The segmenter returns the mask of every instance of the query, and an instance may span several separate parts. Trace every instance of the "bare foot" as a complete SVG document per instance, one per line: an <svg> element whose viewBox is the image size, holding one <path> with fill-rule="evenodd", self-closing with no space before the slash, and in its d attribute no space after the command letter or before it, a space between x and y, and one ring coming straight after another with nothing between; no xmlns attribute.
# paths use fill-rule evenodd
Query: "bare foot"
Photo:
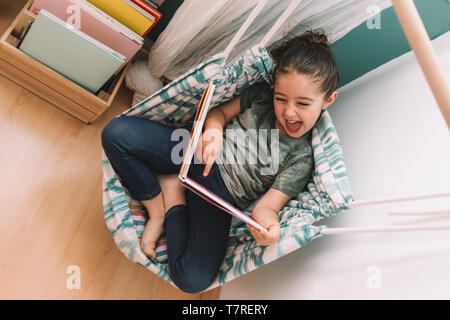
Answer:
<svg viewBox="0 0 450 320"><path fill-rule="evenodd" d="M149 213L150 218L145 228L141 241L141 247L145 255L152 260L156 260L156 251L155 251L157 242L163 232L163 225L165 213L173 206L177 204L185 204L184 191L184 186L180 183L176 174L172 174L170 175L157 175L157 179L162 191L159 195L152 199L143 201L142 202Z"/></svg>
<svg viewBox="0 0 450 320"><path fill-rule="evenodd" d="M156 260L156 254L155 250L157 241L161 235L163 231L163 226L165 210L164 205L163 196L162 192L155 197L149 200L143 201L142 202L147 209L147 211L149 214L149 219L145 227L141 240L141 247L144 254L152 260Z"/></svg>
<svg viewBox="0 0 450 320"><path fill-rule="evenodd" d="M150 234L145 240L142 236L141 242L141 246L142 250L144 253L150 260L155 261L156 259L156 243L163 231L162 224L161 224L154 223L149 226L149 228L146 227L146 231L148 229L147 233ZM155 237L152 236L155 235ZM155 239L156 236L156 241Z"/></svg>

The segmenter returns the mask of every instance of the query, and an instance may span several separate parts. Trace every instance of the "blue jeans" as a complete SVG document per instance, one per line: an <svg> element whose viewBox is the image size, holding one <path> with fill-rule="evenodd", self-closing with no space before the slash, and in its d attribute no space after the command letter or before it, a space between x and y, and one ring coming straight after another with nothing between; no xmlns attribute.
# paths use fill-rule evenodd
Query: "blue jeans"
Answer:
<svg viewBox="0 0 450 320"><path fill-rule="evenodd" d="M177 205L167 210L164 220L164 228L166 233L169 270L170 276L175 285L185 292L194 293L203 291L213 282L225 256L231 222L231 215L206 201L186 188L186 205ZM163 124L156 121L126 116L121 116L110 121L102 131L102 146L112 166L121 179L133 198L137 200L145 200L152 199L160 193L161 189L156 178L156 174L173 174L179 172L181 165L173 162L171 156L172 148L181 142L171 140L171 135L175 128ZM189 169L188 176L235 206L237 206L226 187L221 177L218 165L214 163L208 176L202 177L205 165L192 163ZM184 151L189 139L184 139L183 148L177 147Z"/></svg>

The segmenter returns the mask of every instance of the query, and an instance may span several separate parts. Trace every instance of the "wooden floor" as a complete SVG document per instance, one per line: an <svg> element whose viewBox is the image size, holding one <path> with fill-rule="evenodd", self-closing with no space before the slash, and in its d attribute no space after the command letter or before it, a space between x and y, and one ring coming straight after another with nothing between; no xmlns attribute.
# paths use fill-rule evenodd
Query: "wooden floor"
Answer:
<svg viewBox="0 0 450 320"><path fill-rule="evenodd" d="M131 106L132 92L123 85L111 108L94 123L87 125L0 75L0 168L1 172L0 189L0 299L218 299L220 288L201 294L187 294L164 281L151 272L129 261L116 246L104 223L102 208L102 179L100 134L102 129L108 121ZM23 1L0 1L0 32L4 30L15 12L23 6ZM66 272L73 265L80 267L81 289L69 289L67 283L72 275Z"/></svg>

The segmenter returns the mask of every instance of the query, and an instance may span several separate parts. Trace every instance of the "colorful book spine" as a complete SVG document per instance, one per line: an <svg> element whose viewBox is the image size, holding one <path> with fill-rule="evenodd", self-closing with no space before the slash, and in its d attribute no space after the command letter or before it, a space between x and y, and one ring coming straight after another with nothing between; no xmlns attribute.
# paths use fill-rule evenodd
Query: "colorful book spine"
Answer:
<svg viewBox="0 0 450 320"><path fill-rule="evenodd" d="M133 8L140 13L148 18L149 20L154 21L155 19L153 15L152 15L148 12L142 8L140 6L129 0L122 0L126 3L131 7Z"/></svg>
<svg viewBox="0 0 450 320"><path fill-rule="evenodd" d="M148 18L147 16L138 11L127 3L122 0L87 0L92 4L136 33L141 36L145 36L149 30L156 21Z"/></svg>
<svg viewBox="0 0 450 320"><path fill-rule="evenodd" d="M150 0L143 0L145 3L151 6L155 9L159 9L159 5L158 5L152 1Z"/></svg>
<svg viewBox="0 0 450 320"><path fill-rule="evenodd" d="M159 6L160 6L166 1L164 0L153 0L151 1L155 3Z"/></svg>
<svg viewBox="0 0 450 320"><path fill-rule="evenodd" d="M133 7L137 10L143 10L152 17L154 18L154 24L148 29L144 35L144 37L146 36L151 29L160 19L162 15L159 11L156 10L152 7L141 0L122 0L126 3Z"/></svg>

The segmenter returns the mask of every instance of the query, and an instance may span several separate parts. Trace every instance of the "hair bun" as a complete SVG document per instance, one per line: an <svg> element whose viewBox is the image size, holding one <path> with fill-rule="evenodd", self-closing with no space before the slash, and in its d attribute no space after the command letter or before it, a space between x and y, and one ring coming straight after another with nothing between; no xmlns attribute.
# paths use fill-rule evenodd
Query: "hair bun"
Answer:
<svg viewBox="0 0 450 320"><path fill-rule="evenodd" d="M304 32L300 37L301 40L306 41L312 44L317 44L325 46L328 49L330 45L327 37L321 28L316 30L309 30Z"/></svg>

